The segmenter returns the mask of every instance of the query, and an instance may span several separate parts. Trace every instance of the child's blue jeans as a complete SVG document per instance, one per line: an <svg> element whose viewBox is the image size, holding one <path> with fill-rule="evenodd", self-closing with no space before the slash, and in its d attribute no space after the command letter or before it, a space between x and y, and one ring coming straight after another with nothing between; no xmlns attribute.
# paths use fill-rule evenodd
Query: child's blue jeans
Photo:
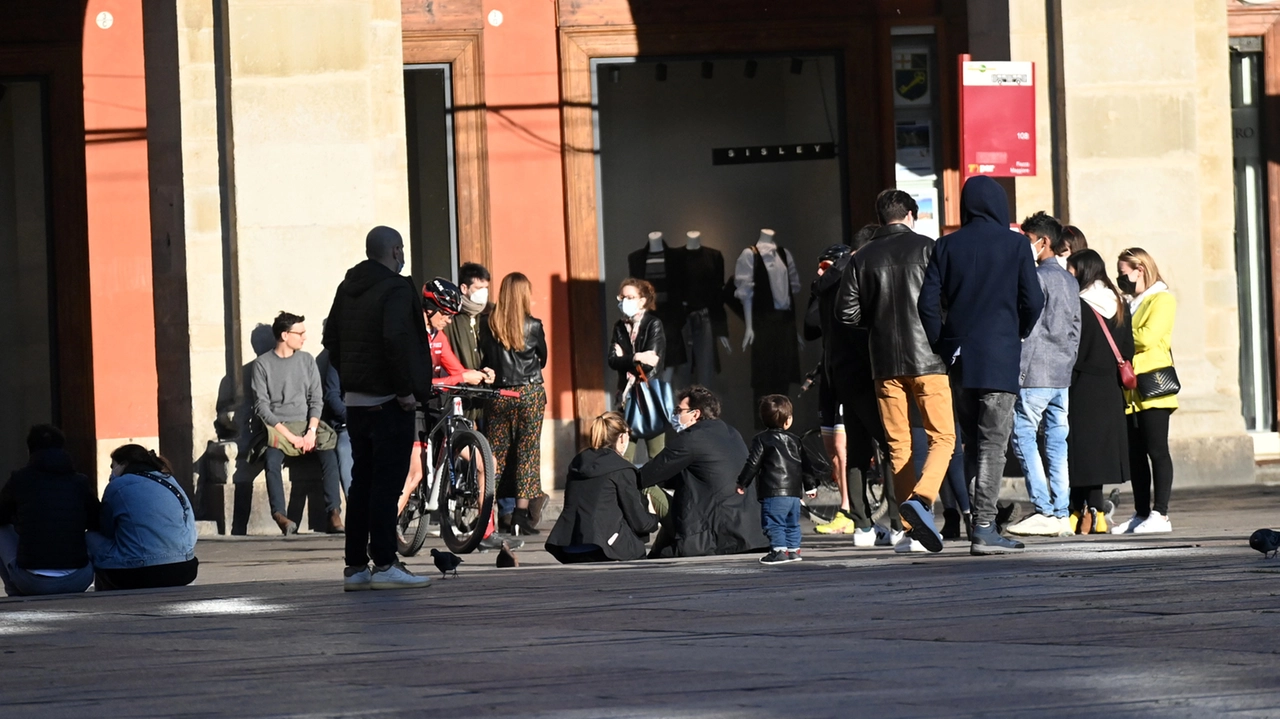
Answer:
<svg viewBox="0 0 1280 719"><path fill-rule="evenodd" d="M801 500L797 497L781 496L783 497L770 497L762 499L762 528L769 540L771 548L777 550L798 551L801 543L800 514Z"/></svg>

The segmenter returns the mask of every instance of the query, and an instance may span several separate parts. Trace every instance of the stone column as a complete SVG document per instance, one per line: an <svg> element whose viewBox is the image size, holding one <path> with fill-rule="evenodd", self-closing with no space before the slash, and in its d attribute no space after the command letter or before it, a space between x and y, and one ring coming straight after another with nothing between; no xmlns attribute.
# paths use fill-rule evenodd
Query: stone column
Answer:
<svg viewBox="0 0 1280 719"><path fill-rule="evenodd" d="M1121 249L1139 245L1153 254L1179 304L1172 348L1184 389L1171 428L1177 486L1254 481L1253 449L1242 420L1238 380L1239 332L1233 234L1232 156L1226 7L1220 0L1061 0L1057 20L1062 33L1067 220L1083 229L1093 247L1112 264Z"/></svg>

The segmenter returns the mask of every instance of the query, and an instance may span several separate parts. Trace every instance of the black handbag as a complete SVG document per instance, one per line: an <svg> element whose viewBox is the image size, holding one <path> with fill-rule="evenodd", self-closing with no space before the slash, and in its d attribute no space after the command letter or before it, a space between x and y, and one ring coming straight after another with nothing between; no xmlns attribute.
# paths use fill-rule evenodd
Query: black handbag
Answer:
<svg viewBox="0 0 1280 719"><path fill-rule="evenodd" d="M1174 366L1170 366L1137 375L1137 390L1142 399L1153 399L1176 394L1180 391L1181 386Z"/></svg>

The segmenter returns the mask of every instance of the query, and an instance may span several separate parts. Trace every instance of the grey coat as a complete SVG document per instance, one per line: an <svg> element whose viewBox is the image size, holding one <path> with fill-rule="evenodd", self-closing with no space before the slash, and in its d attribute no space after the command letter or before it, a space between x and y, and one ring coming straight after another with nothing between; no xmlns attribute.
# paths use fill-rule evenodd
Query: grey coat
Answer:
<svg viewBox="0 0 1280 719"><path fill-rule="evenodd" d="M1044 308L1032 331L1022 344L1020 371L1021 388L1066 388L1071 386L1072 374L1078 352L1081 328L1081 315L1078 284L1075 278L1052 257L1039 263L1037 277L1045 299Z"/></svg>

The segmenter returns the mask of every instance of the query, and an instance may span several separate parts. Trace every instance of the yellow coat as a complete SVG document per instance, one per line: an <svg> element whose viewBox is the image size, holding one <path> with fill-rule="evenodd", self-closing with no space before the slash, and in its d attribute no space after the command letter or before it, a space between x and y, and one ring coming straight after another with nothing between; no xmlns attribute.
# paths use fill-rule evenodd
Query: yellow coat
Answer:
<svg viewBox="0 0 1280 719"><path fill-rule="evenodd" d="M1147 296L1132 315L1135 352L1133 363L1135 373L1139 375L1173 365L1171 346L1172 334L1176 312L1176 299L1169 291L1165 290ZM1137 390L1126 390L1127 415L1148 409L1161 408L1173 410L1178 408L1177 394L1151 399L1142 399Z"/></svg>

